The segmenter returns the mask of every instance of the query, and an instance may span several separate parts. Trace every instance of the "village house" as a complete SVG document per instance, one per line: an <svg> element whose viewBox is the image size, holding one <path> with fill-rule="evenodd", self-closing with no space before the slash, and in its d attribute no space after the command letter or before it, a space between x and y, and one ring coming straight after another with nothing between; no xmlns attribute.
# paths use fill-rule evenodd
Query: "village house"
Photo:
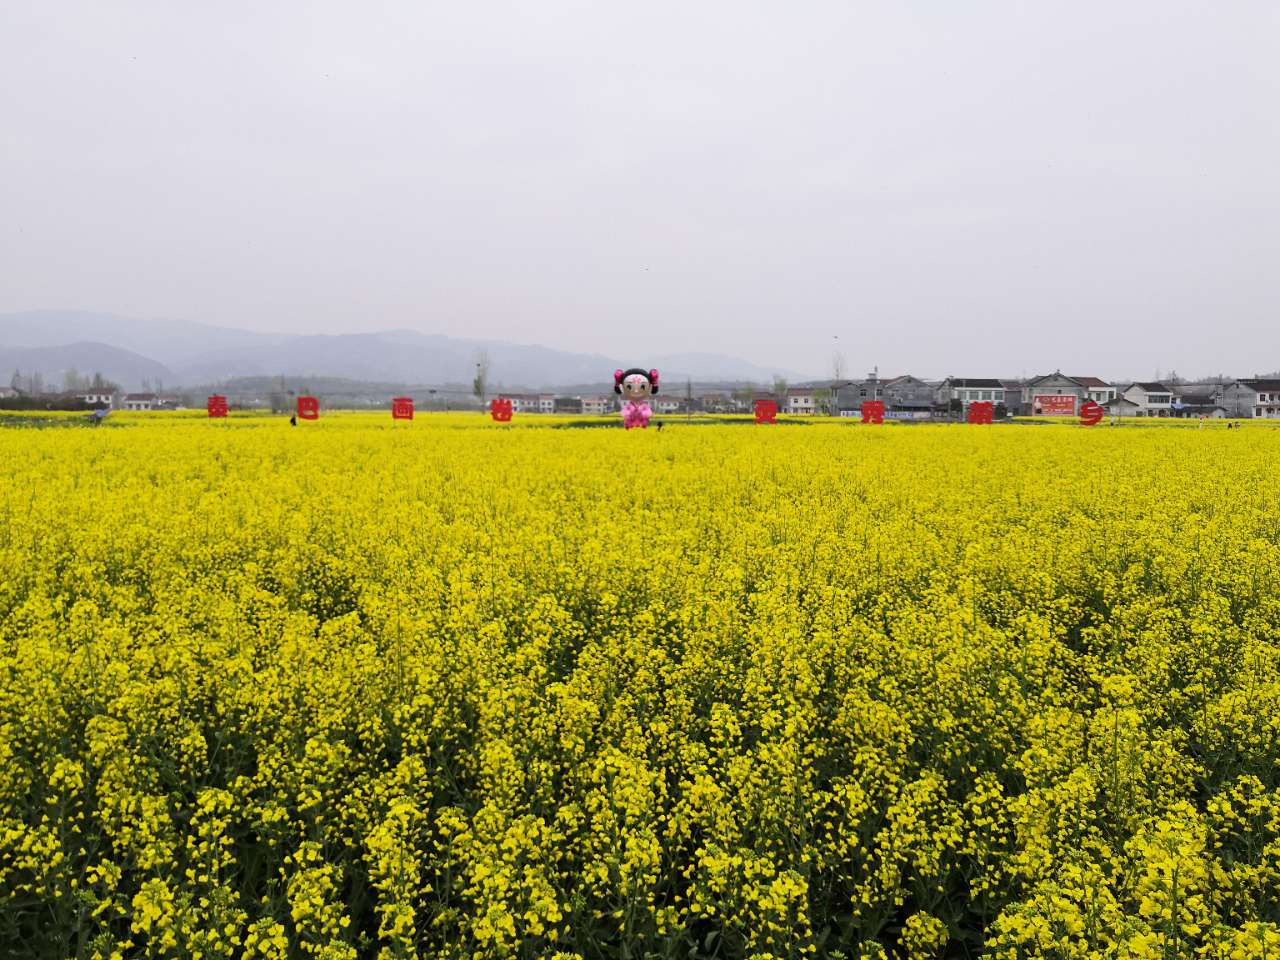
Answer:
<svg viewBox="0 0 1280 960"><path fill-rule="evenodd" d="M705 411L713 413L728 413L737 411L741 406L729 393L713 391L705 393L701 396L701 406Z"/></svg>
<svg viewBox="0 0 1280 960"><path fill-rule="evenodd" d="M156 408L157 398L156 394L152 393L131 393L124 396L123 406L126 410L135 411L148 411Z"/></svg>
<svg viewBox="0 0 1280 960"><path fill-rule="evenodd" d="M654 412L664 414L674 414L682 411L684 401L677 397L672 397L660 395L651 399L651 406Z"/></svg>
<svg viewBox="0 0 1280 960"><path fill-rule="evenodd" d="M1056 372L1029 379L1023 391L1022 411L1032 416L1076 416L1082 403L1089 399L1089 387L1074 378Z"/></svg>
<svg viewBox="0 0 1280 960"><path fill-rule="evenodd" d="M541 394L538 399L538 408L537 412L549 414L556 412L556 405L557 397L552 394Z"/></svg>
<svg viewBox="0 0 1280 960"><path fill-rule="evenodd" d="M814 388L790 388L786 391L785 408L779 412L791 414L814 414L816 409Z"/></svg>
<svg viewBox="0 0 1280 960"><path fill-rule="evenodd" d="M522 413L536 413L540 412L538 395L526 394L504 393L499 395L499 399L511 401L513 414Z"/></svg>
<svg viewBox="0 0 1280 960"><path fill-rule="evenodd" d="M954 410L965 411L972 402L990 402L1001 405L1005 404L1005 388L1002 380L991 378L962 378L948 377L937 386L934 391L935 404L946 410Z"/></svg>
<svg viewBox="0 0 1280 960"><path fill-rule="evenodd" d="M836 414L843 417L860 417L862 403L866 401L884 400L884 383L874 371L861 381L847 381L836 389Z"/></svg>
<svg viewBox="0 0 1280 960"><path fill-rule="evenodd" d="M1116 387L1097 377L1078 377L1071 377L1088 391L1085 399L1092 400L1103 405L1116 398L1118 394Z"/></svg>
<svg viewBox="0 0 1280 960"><path fill-rule="evenodd" d="M884 381L878 377L878 369L868 375L863 381L857 382L851 381L850 386L856 388L859 401L864 400L883 400L883 393Z"/></svg>
<svg viewBox="0 0 1280 960"><path fill-rule="evenodd" d="M614 395L597 395L582 398L582 413L593 415L604 415L614 412L618 409L618 398Z"/></svg>
<svg viewBox="0 0 1280 960"><path fill-rule="evenodd" d="M1007 414L1012 416L1021 415L1025 412L1025 381L1013 379L1002 379L1001 383L1004 390L1004 402Z"/></svg>
<svg viewBox="0 0 1280 960"><path fill-rule="evenodd" d="M1137 416L1138 404L1122 396L1117 396L1103 404L1105 412L1108 417L1130 417Z"/></svg>
<svg viewBox="0 0 1280 960"><path fill-rule="evenodd" d="M1168 417L1172 415L1174 402L1181 402L1178 394L1170 386L1156 382L1139 382L1133 384L1124 391L1123 396L1137 405L1137 417Z"/></svg>
<svg viewBox="0 0 1280 960"><path fill-rule="evenodd" d="M1179 383L1176 387L1181 399L1172 405L1172 415L1176 417L1218 419L1228 416L1223 400L1224 383L1213 381Z"/></svg>
<svg viewBox="0 0 1280 960"><path fill-rule="evenodd" d="M886 415L896 419L927 419L932 416L934 407L935 387L911 375L902 375L884 381L880 396L886 404Z"/></svg>
<svg viewBox="0 0 1280 960"><path fill-rule="evenodd" d="M90 406L106 408L109 409L115 407L115 395L112 391L102 390L92 390L75 394L74 398Z"/></svg>
<svg viewBox="0 0 1280 960"><path fill-rule="evenodd" d="M1280 418L1280 378L1252 378L1235 381L1223 388L1222 403L1227 416L1239 418Z"/></svg>
<svg viewBox="0 0 1280 960"><path fill-rule="evenodd" d="M19 391L17 389L10 386L0 386L0 399L8 399L15 398L20 395Z"/></svg>
<svg viewBox="0 0 1280 960"><path fill-rule="evenodd" d="M863 399L860 395L866 388L857 382L847 384L836 391L835 406L837 416L846 417L855 417L860 416L860 410Z"/></svg>
<svg viewBox="0 0 1280 960"><path fill-rule="evenodd" d="M583 405L581 397L554 396L553 401L553 408L552 412L558 414L581 414L583 411Z"/></svg>
<svg viewBox="0 0 1280 960"><path fill-rule="evenodd" d="M814 413L821 415L835 416L840 414L840 398L855 381L844 379L834 379L829 381L821 382L812 387Z"/></svg>

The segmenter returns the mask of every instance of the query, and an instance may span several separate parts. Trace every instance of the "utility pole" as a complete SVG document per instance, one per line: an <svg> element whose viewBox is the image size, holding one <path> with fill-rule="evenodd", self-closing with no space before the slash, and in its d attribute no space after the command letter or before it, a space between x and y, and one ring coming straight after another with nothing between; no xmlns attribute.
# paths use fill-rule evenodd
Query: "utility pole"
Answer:
<svg viewBox="0 0 1280 960"><path fill-rule="evenodd" d="M833 416L837 415L837 398L840 380L844 377L844 359L840 353L838 335L833 334L832 375L832 383L828 400L827 416Z"/></svg>

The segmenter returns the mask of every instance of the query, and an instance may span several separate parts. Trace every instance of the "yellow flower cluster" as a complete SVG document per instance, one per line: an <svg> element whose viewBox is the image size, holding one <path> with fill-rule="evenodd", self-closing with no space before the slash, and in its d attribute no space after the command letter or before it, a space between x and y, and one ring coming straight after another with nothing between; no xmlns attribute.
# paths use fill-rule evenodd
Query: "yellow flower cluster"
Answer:
<svg viewBox="0 0 1280 960"><path fill-rule="evenodd" d="M906 958L1280 958L1280 482L1275 431L799 424L693 424L631 432L552 418L497 425L475 414L424 416L409 424L353 413L291 428L274 418L118 417L96 428L0 429L0 941L36 956L115 958Z"/></svg>

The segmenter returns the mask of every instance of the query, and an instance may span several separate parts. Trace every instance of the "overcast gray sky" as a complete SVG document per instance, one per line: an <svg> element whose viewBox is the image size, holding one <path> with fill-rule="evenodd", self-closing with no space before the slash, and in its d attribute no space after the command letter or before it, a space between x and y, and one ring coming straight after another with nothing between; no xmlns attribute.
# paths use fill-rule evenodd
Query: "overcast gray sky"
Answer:
<svg viewBox="0 0 1280 960"><path fill-rule="evenodd" d="M1269 0L826 2L528 0L524 2L132 2L0 1L0 309L77 308L281 331L343 332L402 327L644 357L681 350L711 350L826 373L836 336L849 370L985 376L1062 369L1073 374L1246 373L1280 367L1280 7Z"/></svg>

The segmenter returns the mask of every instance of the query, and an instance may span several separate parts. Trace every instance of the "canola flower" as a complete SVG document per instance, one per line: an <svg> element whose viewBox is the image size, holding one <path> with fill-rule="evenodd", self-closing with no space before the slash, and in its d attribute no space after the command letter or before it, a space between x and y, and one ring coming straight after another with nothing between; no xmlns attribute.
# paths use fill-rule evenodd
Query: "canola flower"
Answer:
<svg viewBox="0 0 1280 960"><path fill-rule="evenodd" d="M1280 514L1276 431L847 425L567 429L563 419L495 425L476 415L424 416L406 425L375 415L328 415L295 431L267 417L118 416L96 429L0 429L0 940L9 954L56 957L341 958L723 957L1280 958Z"/></svg>

